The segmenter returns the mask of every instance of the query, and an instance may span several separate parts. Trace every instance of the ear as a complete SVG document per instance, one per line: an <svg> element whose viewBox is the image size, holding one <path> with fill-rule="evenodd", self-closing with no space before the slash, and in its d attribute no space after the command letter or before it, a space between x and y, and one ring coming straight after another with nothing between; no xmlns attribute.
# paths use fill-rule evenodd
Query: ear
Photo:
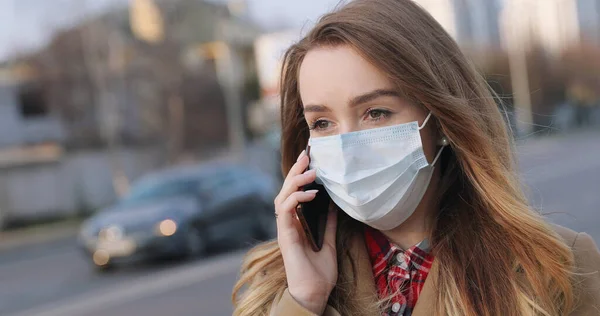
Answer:
<svg viewBox="0 0 600 316"><path fill-rule="evenodd" d="M439 137L437 143L436 141L436 145L441 146L448 146L450 143L448 138L444 133L441 127L440 122L436 119L435 118L436 132L437 136Z"/></svg>

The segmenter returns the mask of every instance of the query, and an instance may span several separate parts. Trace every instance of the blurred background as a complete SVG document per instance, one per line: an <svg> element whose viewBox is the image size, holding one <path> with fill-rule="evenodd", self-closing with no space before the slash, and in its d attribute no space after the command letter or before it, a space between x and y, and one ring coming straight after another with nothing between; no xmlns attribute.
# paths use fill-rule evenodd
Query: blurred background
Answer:
<svg viewBox="0 0 600 316"><path fill-rule="evenodd" d="M230 295L243 254L248 247L275 234L272 201L280 186L278 74L283 51L309 29L319 16L339 6L338 0L277 1L273 0L0 0L0 315L231 315ZM508 122L515 131L522 177L532 204L552 221L579 231L585 231L600 242L600 0L415 0L434 16L459 43L503 102Z"/></svg>

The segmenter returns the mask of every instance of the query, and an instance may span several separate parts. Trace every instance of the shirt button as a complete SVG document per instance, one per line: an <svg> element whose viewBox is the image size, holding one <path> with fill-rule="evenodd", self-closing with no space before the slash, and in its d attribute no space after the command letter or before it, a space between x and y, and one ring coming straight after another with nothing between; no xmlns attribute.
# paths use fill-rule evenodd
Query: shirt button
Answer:
<svg viewBox="0 0 600 316"><path fill-rule="evenodd" d="M400 310L400 306L401 307L399 303L394 303L392 306L392 310L395 314L396 313Z"/></svg>
<svg viewBox="0 0 600 316"><path fill-rule="evenodd" d="M396 260L401 263L402 262L404 262L404 254L402 253L398 253L396 257Z"/></svg>

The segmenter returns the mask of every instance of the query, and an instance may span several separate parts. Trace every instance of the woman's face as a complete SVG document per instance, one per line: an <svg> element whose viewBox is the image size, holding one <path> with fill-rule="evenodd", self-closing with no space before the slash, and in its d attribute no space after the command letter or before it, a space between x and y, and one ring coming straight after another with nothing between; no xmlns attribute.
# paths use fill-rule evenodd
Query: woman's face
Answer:
<svg viewBox="0 0 600 316"><path fill-rule="evenodd" d="M316 48L308 52L301 66L299 77L299 87L304 110L305 118L310 129L311 138L333 135L417 121L421 125L429 113L426 109L407 101L397 92L398 90L384 72L380 71L352 49L346 46ZM433 159L436 151L436 142L439 137L432 119L421 132L425 155L430 163Z"/></svg>

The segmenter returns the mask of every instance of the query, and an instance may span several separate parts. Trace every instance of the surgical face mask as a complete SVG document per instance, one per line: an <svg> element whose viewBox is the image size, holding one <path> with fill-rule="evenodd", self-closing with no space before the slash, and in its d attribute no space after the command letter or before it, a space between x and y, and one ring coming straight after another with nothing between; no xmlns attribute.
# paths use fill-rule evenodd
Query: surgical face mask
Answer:
<svg viewBox="0 0 600 316"><path fill-rule="evenodd" d="M390 230L400 225L414 213L429 185L435 164L441 154L443 147L438 152L432 164L428 163L424 153L420 133L431 117L431 112L427 117L422 126L415 122L324 137L313 138L309 139L310 151L310 169L316 169L317 178L316 182L324 186L334 203L350 216L359 221L379 230Z"/></svg>

